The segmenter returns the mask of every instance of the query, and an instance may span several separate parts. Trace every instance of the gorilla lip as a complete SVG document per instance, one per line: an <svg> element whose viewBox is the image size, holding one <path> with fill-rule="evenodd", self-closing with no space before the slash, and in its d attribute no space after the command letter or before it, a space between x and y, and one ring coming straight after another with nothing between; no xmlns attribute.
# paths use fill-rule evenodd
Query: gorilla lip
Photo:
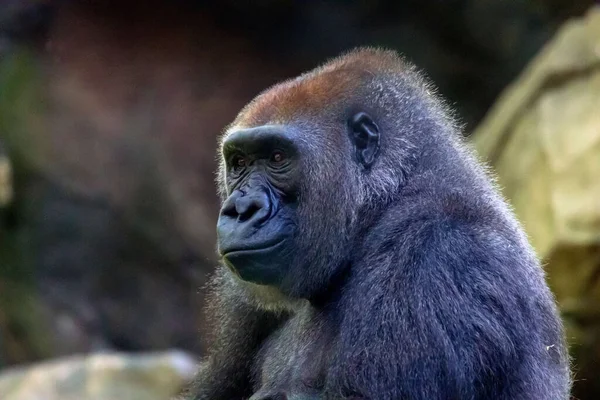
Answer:
<svg viewBox="0 0 600 400"><path fill-rule="evenodd" d="M224 264L238 276L242 280L262 285L275 285L281 278L279 269L272 266L272 260L280 259L279 254L282 248L285 248L285 239L281 239L273 244L267 246L224 251L222 258Z"/></svg>
<svg viewBox="0 0 600 400"><path fill-rule="evenodd" d="M245 253L253 253L265 251L273 249L285 241L285 238L272 242L268 243L262 247L250 247L226 249L223 251L221 251L221 257L225 258L230 255L235 254L237 255Z"/></svg>

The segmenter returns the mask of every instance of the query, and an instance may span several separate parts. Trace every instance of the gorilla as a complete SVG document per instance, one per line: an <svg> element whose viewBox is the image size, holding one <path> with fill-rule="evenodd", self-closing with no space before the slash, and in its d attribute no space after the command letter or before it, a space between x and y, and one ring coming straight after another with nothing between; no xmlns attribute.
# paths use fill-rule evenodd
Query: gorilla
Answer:
<svg viewBox="0 0 600 400"><path fill-rule="evenodd" d="M244 108L222 136L218 177L222 204L217 227L219 253L222 263L212 283L208 308L214 329L208 354L187 397L191 399L309 400L336 399L470 400L569 399L571 380L563 327L542 269L523 231L493 183L490 175L465 145L453 117L427 80L410 64L391 51L361 47L314 70L266 90Z"/></svg>

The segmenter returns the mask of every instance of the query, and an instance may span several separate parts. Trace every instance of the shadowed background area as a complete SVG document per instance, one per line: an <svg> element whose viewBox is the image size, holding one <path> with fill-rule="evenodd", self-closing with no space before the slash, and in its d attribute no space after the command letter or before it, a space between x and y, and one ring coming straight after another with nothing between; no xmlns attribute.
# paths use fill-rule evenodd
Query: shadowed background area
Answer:
<svg viewBox="0 0 600 400"><path fill-rule="evenodd" d="M587 400L600 397L600 208L597 174L600 170L600 122L592 110L599 102L600 18L590 17L593 0L441 0L296 2L283 0L217 1L6 0L0 3L0 371L66 355L120 351L119 363L132 371L144 363L165 363L182 382L189 378L192 357L203 355L203 318L201 310L207 277L216 265L215 228L218 207L214 178L217 137L243 105L268 86L302 72L360 44L397 49L426 72L454 108L479 151L499 172L501 185L546 264L550 282L564 313L575 358L575 397ZM0 394L10 386L13 400L31 398L14 392L15 385L36 386L21 371L8 373ZM186 351L156 358L138 353L171 349ZM174 387L153 380L162 387L152 396L168 396ZM556 43L556 54L546 51L549 64L539 67L549 43ZM89 368L71 361L72 368Z"/></svg>

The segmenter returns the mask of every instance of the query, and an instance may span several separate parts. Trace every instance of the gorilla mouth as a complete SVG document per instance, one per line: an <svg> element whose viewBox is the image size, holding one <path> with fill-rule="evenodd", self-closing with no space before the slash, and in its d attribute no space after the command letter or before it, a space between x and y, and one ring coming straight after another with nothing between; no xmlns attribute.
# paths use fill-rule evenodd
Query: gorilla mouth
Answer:
<svg viewBox="0 0 600 400"><path fill-rule="evenodd" d="M236 255L258 253L267 252L273 250L285 241L285 237L277 240L268 242L264 244L260 243L250 246L227 248L221 250L220 252L222 257L225 258L231 255Z"/></svg>
<svg viewBox="0 0 600 400"><path fill-rule="evenodd" d="M229 269L242 280L260 285L276 285L280 283L284 273L286 260L285 254L287 238L278 236L278 240L258 243L254 243L250 246L226 248L222 252L222 260Z"/></svg>

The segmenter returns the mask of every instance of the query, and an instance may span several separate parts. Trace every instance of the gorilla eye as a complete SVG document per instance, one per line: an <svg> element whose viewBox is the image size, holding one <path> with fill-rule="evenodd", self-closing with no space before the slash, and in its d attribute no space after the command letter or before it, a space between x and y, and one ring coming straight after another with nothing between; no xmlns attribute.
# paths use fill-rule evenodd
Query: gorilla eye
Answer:
<svg viewBox="0 0 600 400"><path fill-rule="evenodd" d="M246 167L247 162L245 158L241 156L237 155L239 156L235 156L232 160L232 166L234 170L238 171Z"/></svg>
<svg viewBox="0 0 600 400"><path fill-rule="evenodd" d="M272 153L270 161L275 164L279 164L285 160L285 155L283 152L279 151L276 151Z"/></svg>

